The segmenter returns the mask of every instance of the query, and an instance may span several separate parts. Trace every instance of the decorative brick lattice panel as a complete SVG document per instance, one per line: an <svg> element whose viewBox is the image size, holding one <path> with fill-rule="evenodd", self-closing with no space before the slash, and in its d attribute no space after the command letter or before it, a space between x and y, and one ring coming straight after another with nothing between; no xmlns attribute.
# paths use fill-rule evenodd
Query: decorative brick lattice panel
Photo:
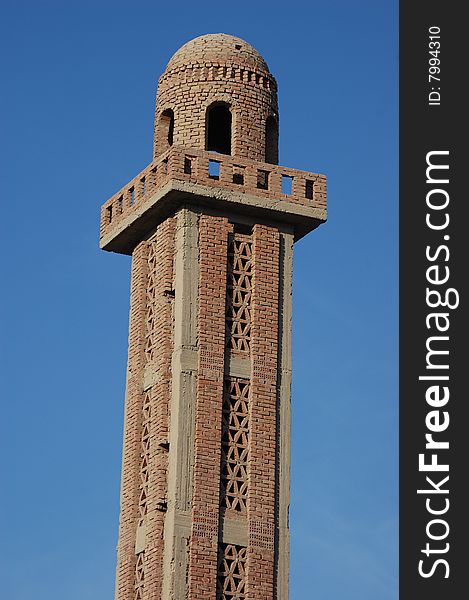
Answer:
<svg viewBox="0 0 469 600"><path fill-rule="evenodd" d="M156 343L155 337L157 332L155 330L156 306L157 265L156 243L152 242L149 246L148 257L148 275L147 286L146 309L146 328L145 351L145 360L147 363L153 361Z"/></svg>
<svg viewBox="0 0 469 600"><path fill-rule="evenodd" d="M246 510L248 491L248 464L249 442L249 382L237 379L226 379L224 387L224 394L222 414L221 491L221 502L224 507L241 512Z"/></svg>
<svg viewBox="0 0 469 600"><path fill-rule="evenodd" d="M140 489L139 504L140 520L142 521L147 513L148 481L148 477L150 449L150 414L151 409L150 398L150 393L146 391L144 399L142 411L142 423L141 446L141 459L139 472L140 480L139 485Z"/></svg>
<svg viewBox="0 0 469 600"><path fill-rule="evenodd" d="M253 268L252 261L252 242L249 236L237 234L230 236L228 251L227 289L226 322L227 331L226 340L227 348L240 351L249 351L251 343L251 313L252 279Z"/></svg>
<svg viewBox="0 0 469 600"><path fill-rule="evenodd" d="M151 410L150 393L146 392L144 398L142 410L142 423L141 444L139 474L139 525L143 524L147 511L148 489L149 464L150 452L150 422ZM138 554L135 569L135 591L134 600L143 600L145 569L145 552L143 551Z"/></svg>
<svg viewBox="0 0 469 600"><path fill-rule="evenodd" d="M246 598L245 587L246 589L246 548L241 546L228 544L221 544L219 548L217 578L217 600L242 600Z"/></svg>
<svg viewBox="0 0 469 600"><path fill-rule="evenodd" d="M136 563L135 572L135 589L134 600L143 600L144 585L145 569L145 560L144 551L143 553L138 554Z"/></svg>

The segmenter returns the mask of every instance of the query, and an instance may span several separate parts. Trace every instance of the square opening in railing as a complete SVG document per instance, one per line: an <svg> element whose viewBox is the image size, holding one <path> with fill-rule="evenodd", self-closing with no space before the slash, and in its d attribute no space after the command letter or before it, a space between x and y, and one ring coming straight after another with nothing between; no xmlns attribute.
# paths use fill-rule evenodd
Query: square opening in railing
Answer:
<svg viewBox="0 0 469 600"><path fill-rule="evenodd" d="M208 166L208 170L209 178L217 180L219 180L220 176L220 162L213 160L209 160Z"/></svg>
<svg viewBox="0 0 469 600"><path fill-rule="evenodd" d="M286 175L282 175L282 179L281 181L282 185L281 190L282 188L282 194L289 195L293 194L292 193L292 187L293 177Z"/></svg>
<svg viewBox="0 0 469 600"><path fill-rule="evenodd" d="M237 184L238 185L244 185L244 167L236 165L234 165L233 168L233 174L232 179L233 183Z"/></svg>
<svg viewBox="0 0 469 600"><path fill-rule="evenodd" d="M313 200L314 186L314 182L311 180L306 180L305 187L305 198Z"/></svg>
<svg viewBox="0 0 469 600"><path fill-rule="evenodd" d="M257 188L259 189L268 190L269 182L269 172L264 170L258 170L257 173Z"/></svg>
<svg viewBox="0 0 469 600"><path fill-rule="evenodd" d="M189 156L185 156L184 161L184 174L191 175L192 173L192 166L193 158Z"/></svg>

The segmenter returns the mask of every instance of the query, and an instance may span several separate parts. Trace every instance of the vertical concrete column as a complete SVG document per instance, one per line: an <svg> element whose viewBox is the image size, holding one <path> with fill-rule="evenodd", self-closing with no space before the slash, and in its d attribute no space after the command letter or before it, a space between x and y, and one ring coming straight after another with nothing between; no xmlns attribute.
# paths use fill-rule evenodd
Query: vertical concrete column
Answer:
<svg viewBox="0 0 469 600"><path fill-rule="evenodd" d="M154 277L152 298L146 300L153 302L151 323L152 331L152 360L146 366L144 388L150 392L151 415L150 426L150 455L149 459L147 513L144 526L144 537L138 535L136 551L141 550L145 551L144 600L160 600L163 575L162 557L163 553L163 533L167 502L168 423L171 388L171 360L173 348L173 304L174 300L173 279L176 222L176 218L168 218L158 226L156 236L149 243L153 245Z"/></svg>
<svg viewBox="0 0 469 600"><path fill-rule="evenodd" d="M125 411L122 468L120 506L119 542L117 551L116 600L127 600L134 597L135 565L135 535L138 517L139 477L138 469L140 452L141 420L143 393L143 378L144 360L147 257L148 248L146 242L141 242L136 247L132 255L131 292L130 305L128 362L126 385Z"/></svg>
<svg viewBox="0 0 469 600"><path fill-rule="evenodd" d="M197 308L198 286L198 215L189 208L183 208L178 212L175 243L174 349L172 356L172 384L170 409L171 421L169 436L169 444L167 508L164 533L163 583L162 600L178 600L187 598L189 554L189 542L191 530L191 519L194 453L195 406L197 369Z"/></svg>
<svg viewBox="0 0 469 600"><path fill-rule="evenodd" d="M226 276L228 223L227 218L201 215L199 227L199 307L198 311L199 345L197 395L196 403L194 484L189 572L189 600L208 600L215 598L217 567L217 553L218 547L221 441L221 419L224 369Z"/></svg>
<svg viewBox="0 0 469 600"><path fill-rule="evenodd" d="M256 224L253 233L253 246L254 268L252 306L252 340L251 345L252 367L252 394L250 422L251 433L250 456L250 471L248 513L247 598L251 600L272 600L274 593L276 502L277 421L278 314L279 290L279 233L277 228Z"/></svg>
<svg viewBox="0 0 469 600"><path fill-rule="evenodd" d="M290 455L291 433L291 396L292 362L291 352L292 344L292 279L293 233L281 233L280 246L279 332L278 373L278 388L279 392L277 417L278 421L278 444L277 487L278 507L276 533L276 573L275 600L288 600L289 561L290 547L289 524L288 526L290 497Z"/></svg>

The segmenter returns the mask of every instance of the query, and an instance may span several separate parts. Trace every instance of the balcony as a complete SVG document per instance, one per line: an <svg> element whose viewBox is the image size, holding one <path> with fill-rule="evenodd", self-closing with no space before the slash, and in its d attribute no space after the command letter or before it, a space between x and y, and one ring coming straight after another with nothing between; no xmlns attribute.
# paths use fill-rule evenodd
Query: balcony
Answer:
<svg viewBox="0 0 469 600"><path fill-rule="evenodd" d="M101 209L100 246L105 250L130 254L137 243L162 220L171 214L182 204L190 203L226 211L237 212L291 224L297 240L326 220L326 180L325 176L255 161L194 149L173 146L170 150L153 162L104 204Z"/></svg>

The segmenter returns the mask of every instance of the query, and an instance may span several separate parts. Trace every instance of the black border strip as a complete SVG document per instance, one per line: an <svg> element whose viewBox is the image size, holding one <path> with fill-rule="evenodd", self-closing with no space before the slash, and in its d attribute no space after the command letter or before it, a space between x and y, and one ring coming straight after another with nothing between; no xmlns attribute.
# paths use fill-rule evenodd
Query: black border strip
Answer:
<svg viewBox="0 0 469 600"><path fill-rule="evenodd" d="M400 7L400 600L451 600L463 597L469 570L467 555L469 508L467 489L469 485L469 421L466 417L469 400L465 378L469 370L468 332L466 307L469 256L465 217L469 203L464 181L469 170L469 154L466 149L465 130L468 130L467 102L463 93L467 78L463 56L467 56L468 29L462 15L463 3L428 0L424 2L401 2ZM448 470L432 470L431 460L441 469L448 464ZM425 447L433 442L442 442L437 448ZM442 306L446 298L454 308ZM427 168L429 163L447 168ZM429 79L430 74L441 79ZM426 436L432 434L430 443Z"/></svg>

